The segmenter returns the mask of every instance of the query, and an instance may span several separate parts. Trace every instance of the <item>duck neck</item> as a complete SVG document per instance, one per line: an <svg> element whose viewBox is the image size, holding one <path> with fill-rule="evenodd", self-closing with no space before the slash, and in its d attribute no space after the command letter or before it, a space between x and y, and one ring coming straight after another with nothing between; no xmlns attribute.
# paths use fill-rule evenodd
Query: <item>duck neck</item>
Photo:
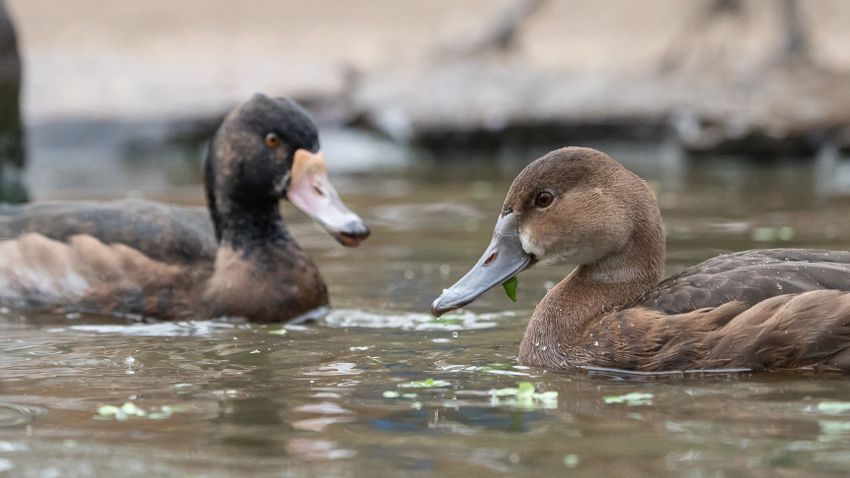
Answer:
<svg viewBox="0 0 850 478"><path fill-rule="evenodd" d="M252 205L248 207L230 202L224 210L212 214L220 246L226 246L234 250L242 251L258 247L265 248L275 245L290 238L287 231L277 203L262 204Z"/></svg>
<svg viewBox="0 0 850 478"><path fill-rule="evenodd" d="M637 230L625 248L594 263L581 265L552 289L546 295L536 307L525 333L520 347L519 360L521 364L546 367L560 367L585 364L592 361L592 351L585 348L588 330L604 316L629 304L657 285L663 274L665 247L662 228L659 221L642 230Z"/></svg>
<svg viewBox="0 0 850 478"><path fill-rule="evenodd" d="M273 244L279 239L288 239L288 235L281 215L279 211L278 202L275 198L264 198L256 197L249 201L238 201L219 192L216 182L215 159L211 157L205 162L205 190L208 207L213 224L216 238L220 245L225 245L235 250L243 249L257 244Z"/></svg>
<svg viewBox="0 0 850 478"><path fill-rule="evenodd" d="M219 199L218 203L210 208L219 242L211 275L204 286L203 295L209 316L243 316L255 321L278 321L290 319L327 304L327 290L315 265L288 233L276 203L245 205Z"/></svg>

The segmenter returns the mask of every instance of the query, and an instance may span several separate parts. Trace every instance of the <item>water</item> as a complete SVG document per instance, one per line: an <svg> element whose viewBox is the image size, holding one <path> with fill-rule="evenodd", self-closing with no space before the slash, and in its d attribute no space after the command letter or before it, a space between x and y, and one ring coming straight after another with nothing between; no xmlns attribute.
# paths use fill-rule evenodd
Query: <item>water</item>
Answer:
<svg viewBox="0 0 850 478"><path fill-rule="evenodd" d="M484 476L508 474L544 476L844 476L850 465L850 381L841 375L711 374L665 377L626 376L608 372L550 372L518 366L514 358L530 311L546 290L569 271L563 268L535 268L521 275L516 305L499 290L491 292L465 311L436 321L427 314L431 300L474 264L487 242L509 182L529 155L463 166L464 157L416 160L402 168L333 177L344 198L373 228L373 236L356 250L343 249L295 209L283 205L293 233L317 261L330 288L334 310L318 323L284 327L225 320L142 324L101 317L52 315L0 310L0 476L321 476ZM757 247L850 248L850 202L840 194L840 162L827 173L805 162L784 161L763 165L713 158L687 163L663 146L609 145L603 146L649 180L661 200L669 239L668 273L719 253ZM137 177L157 197L182 202L198 202L202 192L190 174L148 185L153 167L124 162L115 168L118 182ZM110 186L93 190L88 176L84 187L64 189L74 196L110 196ZM521 396L490 391L515 388L525 381L534 385L536 397L523 384ZM38 197L55 197L56 192L35 189ZM36 150L33 167L45 171Z"/></svg>

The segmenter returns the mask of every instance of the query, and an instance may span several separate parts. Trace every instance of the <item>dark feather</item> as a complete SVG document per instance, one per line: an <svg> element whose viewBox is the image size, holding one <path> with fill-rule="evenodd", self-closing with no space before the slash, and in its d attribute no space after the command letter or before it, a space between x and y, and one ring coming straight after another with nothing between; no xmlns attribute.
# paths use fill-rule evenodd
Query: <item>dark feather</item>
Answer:
<svg viewBox="0 0 850 478"><path fill-rule="evenodd" d="M193 263L199 261L213 261L217 245L208 211L203 208L182 207L141 200L126 200L107 202L46 203L27 205L0 205L0 239L10 239L29 232L37 232L43 236L63 242L78 234L90 235L106 244L120 243L135 249L152 259L172 263Z"/></svg>
<svg viewBox="0 0 850 478"><path fill-rule="evenodd" d="M831 290L850 291L850 252L797 249L771 249L746 251L718 256L683 271L665 280L629 306L641 306L661 311L668 314L677 314L707 307L716 307L731 301L737 301L751 306L771 297L815 290Z"/></svg>

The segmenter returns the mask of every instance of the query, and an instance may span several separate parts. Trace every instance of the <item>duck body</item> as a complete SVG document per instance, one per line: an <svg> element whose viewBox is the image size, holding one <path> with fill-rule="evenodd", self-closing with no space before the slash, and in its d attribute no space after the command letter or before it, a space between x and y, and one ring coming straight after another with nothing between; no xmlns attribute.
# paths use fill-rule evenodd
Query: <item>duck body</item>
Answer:
<svg viewBox="0 0 850 478"><path fill-rule="evenodd" d="M314 124L302 109L291 101L258 95L234 109L225 119L211 145L205 168L208 210L137 200L102 202L50 203L0 207L0 302L8 306L169 319L239 316L256 321L286 321L328 304L327 289L314 263L288 233L278 209L279 198L285 197L310 214L345 245L355 245L369 234L365 224L342 204L325 175Z"/></svg>
<svg viewBox="0 0 850 478"><path fill-rule="evenodd" d="M567 148L550 153L527 167L514 181L500 216L493 241L475 268L434 302L435 314L469 303L486 290L534 264L577 263L576 269L547 293L535 309L522 340L518 356L519 363L553 369L597 367L650 372L702 369L773 370L821 367L850 371L850 252L791 249L754 250L718 256L661 281L665 254L663 229L657 203L643 181L603 153L587 148Z"/></svg>
<svg viewBox="0 0 850 478"><path fill-rule="evenodd" d="M823 366L850 371L850 283L850 252L789 249L748 251L718 256L672 276L632 301L624 300L640 288L632 284L601 284L586 278L581 268L571 278L552 289L536 308L520 347L519 359L522 363L549 368L593 367L654 372L695 369L733 369L768 370ZM592 316L579 327L578 323L566 324L565 319ZM611 297L622 297L621 301L612 301ZM567 310L576 315L558 313Z"/></svg>

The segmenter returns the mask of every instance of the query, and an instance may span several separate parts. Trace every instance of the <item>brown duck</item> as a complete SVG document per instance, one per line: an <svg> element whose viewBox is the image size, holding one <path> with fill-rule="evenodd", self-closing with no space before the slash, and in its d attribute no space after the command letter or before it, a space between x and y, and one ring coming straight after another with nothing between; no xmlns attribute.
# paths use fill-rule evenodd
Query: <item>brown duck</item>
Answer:
<svg viewBox="0 0 850 478"><path fill-rule="evenodd" d="M355 246L370 233L362 220L344 205L327 178L316 127L307 113L293 101L282 98L273 99L259 94L229 112L211 142L205 164L205 183L208 211L145 201L50 203L0 208L0 303L9 306L173 319L238 315L256 321L286 321L328 304L327 289L315 265L288 233L278 208L279 199L286 198L317 221L343 245Z"/></svg>
<svg viewBox="0 0 850 478"><path fill-rule="evenodd" d="M660 210L645 182L604 153L591 149L574 147L557 150L531 163L515 178L504 203L490 244L474 268L433 302L435 316L463 306L534 264L575 264L577 268L547 293L535 309L519 348L519 363L553 369L598 367L653 372L694 369L733 369L772 370L820 367L850 371L850 292L850 252L791 249L754 250L718 256L661 281L665 259L665 242Z"/></svg>

